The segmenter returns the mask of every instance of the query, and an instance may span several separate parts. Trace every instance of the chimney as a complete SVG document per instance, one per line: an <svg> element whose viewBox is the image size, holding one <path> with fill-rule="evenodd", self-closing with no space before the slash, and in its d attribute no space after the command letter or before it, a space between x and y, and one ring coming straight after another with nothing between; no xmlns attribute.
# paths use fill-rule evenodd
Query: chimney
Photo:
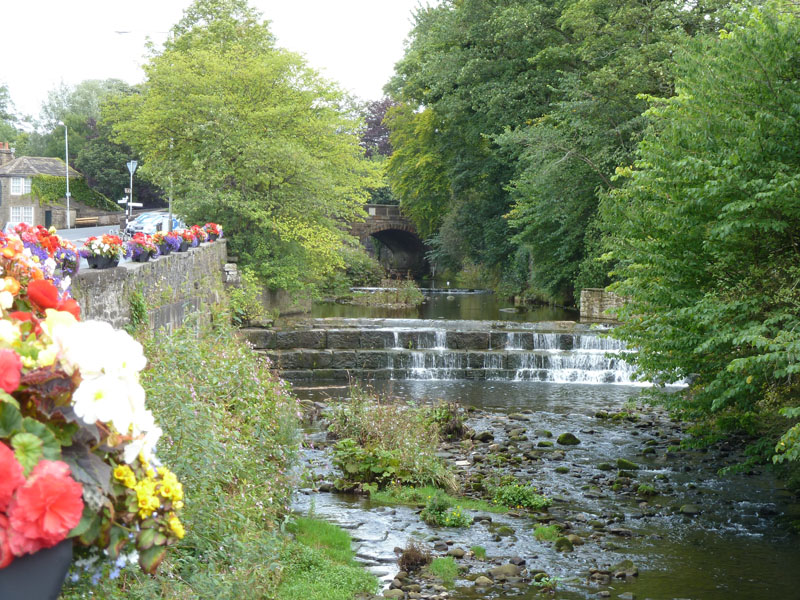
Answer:
<svg viewBox="0 0 800 600"><path fill-rule="evenodd" d="M7 164L15 159L14 153L14 149L9 148L9 142L0 143L0 166Z"/></svg>

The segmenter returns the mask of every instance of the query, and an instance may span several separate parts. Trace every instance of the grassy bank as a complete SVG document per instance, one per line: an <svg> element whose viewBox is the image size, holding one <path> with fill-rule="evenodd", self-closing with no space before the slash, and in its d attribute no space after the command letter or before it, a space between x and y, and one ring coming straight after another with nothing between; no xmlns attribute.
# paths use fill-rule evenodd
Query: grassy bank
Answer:
<svg viewBox="0 0 800 600"><path fill-rule="evenodd" d="M115 580L105 577L94 585L85 577L66 583L61 597L65 600L82 598L147 599L157 598L194 599L352 598L357 592L374 590L374 580L344 557L345 535L333 538L335 551L308 545L301 533L313 526L305 521L296 528L297 537L279 530L295 483L293 474L298 440L298 406L285 384L271 372L269 364L236 338L231 328L220 326L199 332L184 330L143 339L149 363L142 382L147 392L147 401L164 432L158 447L159 456L171 466L184 485L187 499L183 515L187 536L169 553L158 574L152 578L132 568L124 569ZM343 596L330 595L325 586L335 586Z"/></svg>

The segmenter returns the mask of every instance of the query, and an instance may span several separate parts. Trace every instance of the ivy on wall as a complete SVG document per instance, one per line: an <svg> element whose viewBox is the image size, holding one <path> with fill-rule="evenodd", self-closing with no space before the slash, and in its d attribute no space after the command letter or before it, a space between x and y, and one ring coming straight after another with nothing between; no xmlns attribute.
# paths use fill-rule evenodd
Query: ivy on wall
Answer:
<svg viewBox="0 0 800 600"><path fill-rule="evenodd" d="M43 203L53 204L58 202L66 196L66 181L64 177L45 175L37 175L32 178L31 189L31 194L36 197ZM122 211L121 207L102 194L88 187L84 179L70 179L70 192L73 199L90 207L108 211Z"/></svg>

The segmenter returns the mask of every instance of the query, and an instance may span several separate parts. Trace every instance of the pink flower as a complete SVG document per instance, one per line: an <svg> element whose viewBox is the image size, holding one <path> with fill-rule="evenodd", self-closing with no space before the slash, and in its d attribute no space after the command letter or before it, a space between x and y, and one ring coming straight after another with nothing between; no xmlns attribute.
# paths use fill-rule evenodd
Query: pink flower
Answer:
<svg viewBox="0 0 800 600"><path fill-rule="evenodd" d="M0 352L0 388L8 393L15 391L19 385L20 381L22 365L20 357L14 350L2 349Z"/></svg>
<svg viewBox="0 0 800 600"><path fill-rule="evenodd" d="M8 513L10 527L9 544L14 555L19 556L53 546L65 538L69 531L77 525L81 518L83 509L82 492L82 485L71 478L69 466L61 461L41 460L34 468L26 483L18 489L9 506Z"/></svg>
<svg viewBox="0 0 800 600"><path fill-rule="evenodd" d="M5 511L14 493L19 487L25 483L22 467L11 449L3 443L0 443L0 513Z"/></svg>
<svg viewBox="0 0 800 600"><path fill-rule="evenodd" d="M0 513L0 569L1 569L7 566L13 561L14 557L13 552L12 554L8 540L8 520L4 514Z"/></svg>

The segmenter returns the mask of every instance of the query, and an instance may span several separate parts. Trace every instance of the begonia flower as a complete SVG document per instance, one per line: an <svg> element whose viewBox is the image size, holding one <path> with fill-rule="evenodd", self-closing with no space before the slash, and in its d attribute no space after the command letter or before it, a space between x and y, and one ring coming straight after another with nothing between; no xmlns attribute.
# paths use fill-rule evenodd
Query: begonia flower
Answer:
<svg viewBox="0 0 800 600"><path fill-rule="evenodd" d="M0 442L0 513L5 512L14 493L19 487L25 483L25 478L23 473L23 469L12 450L5 443Z"/></svg>
<svg viewBox="0 0 800 600"><path fill-rule="evenodd" d="M51 547L66 538L67 534L79 523L83 513L82 485L72 479L69 466L61 461L41 460L34 468L25 484L18 489L8 508L9 534L9 544L13 553L17 556L29 553L34 553L43 548Z"/></svg>
<svg viewBox="0 0 800 600"><path fill-rule="evenodd" d="M20 357L15 351L3 348L0 352L0 388L8 393L15 391L19 385L21 377L22 362Z"/></svg>

